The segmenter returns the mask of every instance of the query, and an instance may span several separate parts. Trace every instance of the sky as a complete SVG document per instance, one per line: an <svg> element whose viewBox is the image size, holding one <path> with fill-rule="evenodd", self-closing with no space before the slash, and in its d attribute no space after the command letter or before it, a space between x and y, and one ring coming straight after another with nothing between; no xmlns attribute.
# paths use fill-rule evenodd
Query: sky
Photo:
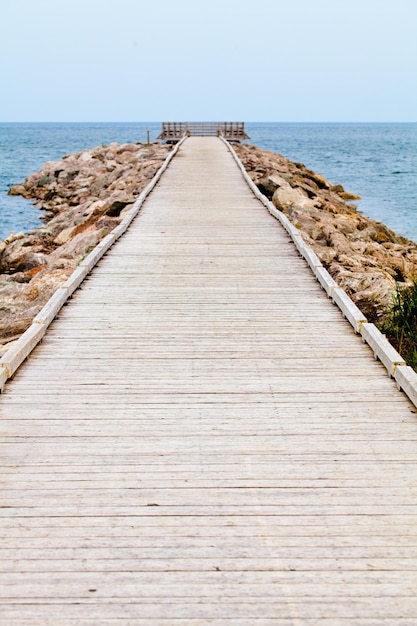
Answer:
<svg viewBox="0 0 417 626"><path fill-rule="evenodd" d="M66 2L47 0L14 0L4 2L1 11L0 64L1 79L0 122L106 122L223 120L301 122L417 122L417 0L111 0L73 0Z"/></svg>

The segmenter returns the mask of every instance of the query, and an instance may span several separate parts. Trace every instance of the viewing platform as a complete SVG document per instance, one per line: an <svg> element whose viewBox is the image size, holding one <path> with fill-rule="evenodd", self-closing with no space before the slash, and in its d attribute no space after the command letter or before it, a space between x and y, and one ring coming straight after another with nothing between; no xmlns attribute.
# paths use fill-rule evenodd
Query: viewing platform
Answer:
<svg viewBox="0 0 417 626"><path fill-rule="evenodd" d="M221 136L230 142L245 140L250 138L245 131L244 126L244 122L162 122L162 132L158 135L157 139L173 143L180 141L185 136Z"/></svg>
<svg viewBox="0 0 417 626"><path fill-rule="evenodd" d="M1 399L0 626L414 626L417 622L417 410L362 339L363 318L347 321L315 278L325 275L305 251L301 237L291 237L250 188L228 146L221 138L190 136L181 145L152 191L137 204L141 211L116 228L125 233L115 244L91 253L101 259L55 318L53 309L47 313L52 321L42 340L6 384ZM348 299L332 285L334 301ZM1 366L12 368L13 360L4 359ZM408 367L394 362L393 370Z"/></svg>

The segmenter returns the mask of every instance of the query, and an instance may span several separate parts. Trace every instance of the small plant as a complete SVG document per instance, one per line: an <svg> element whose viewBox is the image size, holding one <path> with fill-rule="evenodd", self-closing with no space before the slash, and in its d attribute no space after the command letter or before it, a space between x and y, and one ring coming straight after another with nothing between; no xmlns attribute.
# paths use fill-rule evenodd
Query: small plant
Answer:
<svg viewBox="0 0 417 626"><path fill-rule="evenodd" d="M384 320L380 326L380 330L384 333L410 366L417 370L417 279L410 285L403 285L397 284L396 289L393 295L393 303L391 308Z"/></svg>
<svg viewBox="0 0 417 626"><path fill-rule="evenodd" d="M55 182L55 178L47 175L45 175L41 177L38 182L38 186L45 186L53 182Z"/></svg>
<svg viewBox="0 0 417 626"><path fill-rule="evenodd" d="M92 251L95 247L96 246L89 246L81 256L79 259L77 263L77 266L79 266Z"/></svg>

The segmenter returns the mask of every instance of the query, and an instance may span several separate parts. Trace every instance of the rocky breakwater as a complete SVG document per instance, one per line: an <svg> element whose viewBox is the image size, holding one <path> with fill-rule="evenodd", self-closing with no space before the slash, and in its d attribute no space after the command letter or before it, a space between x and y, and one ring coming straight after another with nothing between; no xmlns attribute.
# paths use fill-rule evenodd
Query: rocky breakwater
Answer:
<svg viewBox="0 0 417 626"><path fill-rule="evenodd" d="M410 284L417 275L417 244L395 233L382 223L373 220L360 213L353 201L361 198L345 191L341 185L328 182L324 177L308 169L302 164L293 162L278 154L262 150L252 145L238 145L235 149L251 178L258 187L289 219L300 231L303 238L314 251L334 279L349 295L371 322L382 322L392 303L392 296L397 284Z"/></svg>
<svg viewBox="0 0 417 626"><path fill-rule="evenodd" d="M112 144L65 156L59 161L46 163L40 171L28 176L24 182L10 188L9 195L19 195L32 200L44 211L44 225L26 234L12 234L0 244L0 355L28 328L33 319L57 288L68 278L82 258L87 254L123 219L124 211L128 210L162 164L171 148L161 144Z"/></svg>

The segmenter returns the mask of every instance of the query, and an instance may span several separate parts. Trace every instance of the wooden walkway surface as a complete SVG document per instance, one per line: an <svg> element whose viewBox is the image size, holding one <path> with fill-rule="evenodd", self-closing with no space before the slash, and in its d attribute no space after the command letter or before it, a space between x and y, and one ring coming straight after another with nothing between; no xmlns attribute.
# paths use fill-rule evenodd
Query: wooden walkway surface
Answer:
<svg viewBox="0 0 417 626"><path fill-rule="evenodd" d="M261 626L415 626L417 622L417 418L415 409L322 291L278 223L252 195L225 146L217 138L190 138L185 142L126 235L111 249L51 326L45 338L7 386L0 400L2 438L1 457L0 625L5 626L50 625Z"/></svg>

